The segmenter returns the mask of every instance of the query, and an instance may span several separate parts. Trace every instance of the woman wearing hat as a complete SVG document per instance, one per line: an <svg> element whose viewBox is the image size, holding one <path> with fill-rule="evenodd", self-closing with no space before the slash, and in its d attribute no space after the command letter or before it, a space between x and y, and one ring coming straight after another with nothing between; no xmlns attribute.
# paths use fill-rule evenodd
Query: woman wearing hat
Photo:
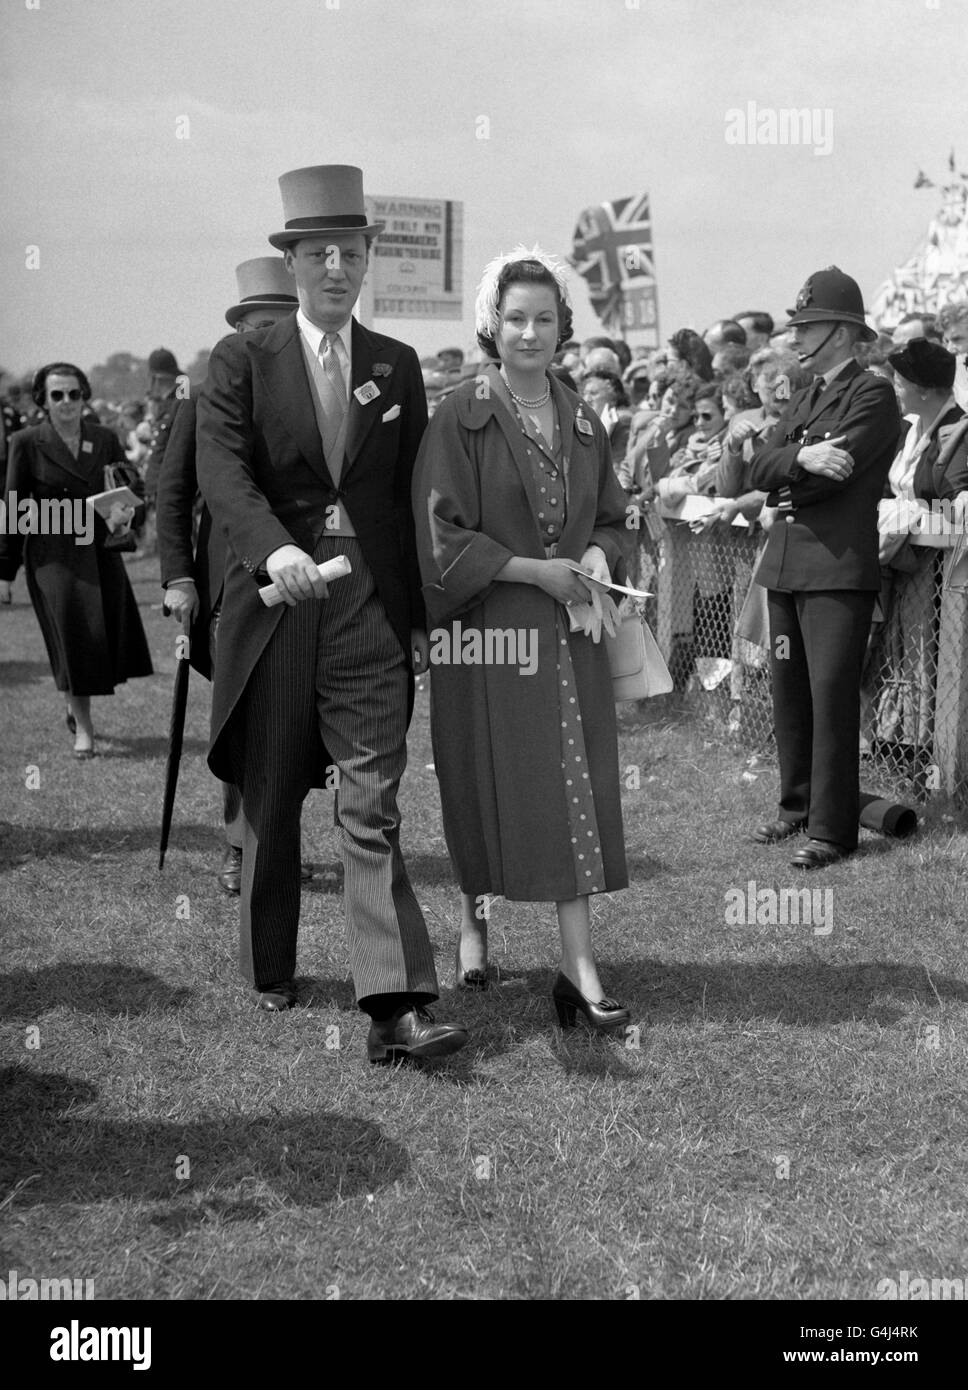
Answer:
<svg viewBox="0 0 968 1390"><path fill-rule="evenodd" d="M561 265L539 251L522 248L489 264L477 293L476 318L479 344L491 363L476 379L465 382L441 405L427 429L415 467L413 490L419 560L428 610L437 627L431 632L431 720L445 835L462 891L462 917L456 964L457 988L483 989L488 985L486 905L490 895L556 904L563 956L552 999L562 1025L583 1017L594 1030L623 1028L629 1011L605 994L592 951L588 897L627 887L612 687L606 650L588 615L591 590L580 575L623 581L628 543L624 495L615 478L605 429L596 415L548 372L556 349L570 335L571 317ZM509 633L531 644L531 666L503 661L461 661L457 631L480 634ZM451 659L435 660L437 638L454 635Z"/></svg>
<svg viewBox="0 0 968 1390"><path fill-rule="evenodd" d="M110 535L106 522L94 514L92 530L66 530L60 534L8 534L0 534L0 589L9 585L23 561L29 591L42 632L57 687L67 696L67 723L74 735L74 757L87 760L95 756L90 700L94 695L109 695L127 679L152 674L152 666L138 610L120 554L105 547ZM69 503L72 517L78 516L80 501L105 490L105 471L125 468L124 450L115 432L82 418L83 405L92 394L85 374L72 364L60 362L41 367L33 381L33 399L48 415L44 423L20 431L12 437L7 480L7 517L14 516L25 499L48 503L47 516L56 516L53 503Z"/></svg>
<svg viewBox="0 0 968 1390"><path fill-rule="evenodd" d="M968 501L968 439L958 429L965 416L952 395L956 359L939 344L915 338L888 356L895 373L895 388L906 427L902 443L889 471L890 499L881 503L879 523L879 553L883 569L882 604L886 618L873 643L867 668L876 683L872 738L875 751L887 754L902 770L915 774L933 761L933 733L937 668L939 566L934 548L912 546L910 537L930 510L942 515L962 496ZM958 433L953 451L945 446Z"/></svg>

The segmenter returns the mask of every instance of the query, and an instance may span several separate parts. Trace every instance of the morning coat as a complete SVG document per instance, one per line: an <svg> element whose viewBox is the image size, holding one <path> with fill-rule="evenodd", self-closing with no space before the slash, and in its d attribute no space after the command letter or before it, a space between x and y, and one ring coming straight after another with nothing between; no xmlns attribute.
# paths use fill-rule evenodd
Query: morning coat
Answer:
<svg viewBox="0 0 968 1390"><path fill-rule="evenodd" d="M212 679L209 632L213 610L220 600L226 556L226 542L223 530L212 525L211 513L204 503L201 508L196 541L193 546L193 520L198 487L196 457L196 403L192 398L182 400L172 422L158 477L156 520L162 586L167 587L174 579L194 579L200 606L191 628L190 663L206 679Z"/></svg>
<svg viewBox="0 0 968 1390"><path fill-rule="evenodd" d="M270 582L264 568L268 556L283 545L295 544L311 555L326 526L327 508L345 506L392 629L412 666L410 631L425 626L409 497L413 463L426 422L426 400L418 359L412 347L352 323L352 378L346 426L345 455L338 488L326 464L295 312L268 329L225 338L215 346L197 404L197 471L200 490L227 545L214 686L209 766L224 781L239 781L239 769L232 768L229 726L253 670L285 611L285 604L266 608L257 591ZM321 742L306 755L315 758L312 785L325 786L327 756ZM364 402L355 394L368 384L373 390Z"/></svg>

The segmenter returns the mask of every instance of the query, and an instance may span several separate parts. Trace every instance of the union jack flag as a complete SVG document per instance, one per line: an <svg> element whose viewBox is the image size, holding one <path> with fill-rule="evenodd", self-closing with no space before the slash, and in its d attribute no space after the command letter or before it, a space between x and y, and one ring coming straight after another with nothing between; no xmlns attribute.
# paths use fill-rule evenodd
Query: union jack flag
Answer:
<svg viewBox="0 0 968 1390"><path fill-rule="evenodd" d="M571 264L587 282L592 305L604 325L615 329L644 325L633 321L643 317L642 312L629 314L633 303L643 312L647 300L651 306L651 316L645 311L645 321L655 323L655 277L649 195L643 194L588 207L579 216L574 235Z"/></svg>

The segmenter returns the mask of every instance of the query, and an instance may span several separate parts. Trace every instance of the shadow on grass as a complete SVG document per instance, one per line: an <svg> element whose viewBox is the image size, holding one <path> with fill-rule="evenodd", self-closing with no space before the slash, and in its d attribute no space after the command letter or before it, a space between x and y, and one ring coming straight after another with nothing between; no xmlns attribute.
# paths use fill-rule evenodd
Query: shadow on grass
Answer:
<svg viewBox="0 0 968 1390"><path fill-rule="evenodd" d="M149 1221L176 1234L207 1221L255 1220L283 1206L319 1207L338 1198L373 1192L402 1178L411 1163L405 1147L389 1139L373 1121L324 1111L308 1114L214 1117L185 1123L102 1120L62 1112L96 1099L95 1088L64 1074L36 1073L21 1067L0 1070L0 1090L10 1145L0 1164L0 1180L6 1190L18 1188L13 1204L20 1207L49 1203L99 1202L116 1198L171 1202L168 1212L154 1212Z"/></svg>
<svg viewBox="0 0 968 1390"><path fill-rule="evenodd" d="M612 963L606 970L640 1025L691 1024L704 1021L746 1023L758 1018L772 1024L812 1027L863 1019L889 1027L905 1017L906 1009L876 1001L876 995L906 995L912 1005L938 1004L938 999L968 1002L968 982L939 974L930 977L923 967L886 962L845 965L819 963L669 963L649 958Z"/></svg>
<svg viewBox="0 0 968 1390"><path fill-rule="evenodd" d="M0 846L0 872L32 860L60 857L87 862L94 858L132 854L148 848L157 854L160 836L161 793L159 789L157 825L140 825L129 828L88 826L67 828L29 827L0 823L3 834ZM178 823L172 827L169 850L182 849L187 851L210 850L214 858L224 852L224 835L215 823L193 824Z"/></svg>
<svg viewBox="0 0 968 1390"><path fill-rule="evenodd" d="M185 987L173 987L152 973L141 968L119 964L63 961L56 964L34 969L17 970L0 976L0 1014L6 1017L35 1019L46 1011L63 1006L88 1013L139 1014L152 1010L184 1008L193 992Z"/></svg>
<svg viewBox="0 0 968 1390"><path fill-rule="evenodd" d="M604 971L606 989L629 1007L632 1024L643 1035L652 1027L700 1028L707 1023L748 1027L759 1022L768 1027L823 1027L848 1021L868 1021L889 1028L905 1020L911 1008L947 1001L968 1002L968 984L953 977L928 975L921 967L879 962L846 966L820 964L669 964L652 958L609 962ZM553 969L501 971L501 983L482 994L464 995L445 987L441 1003L442 1015L467 1026L471 1035L468 1049L450 1060L449 1080L472 1080L475 1054L489 1059L545 1036L564 1070L617 1079L641 1080L635 1061L638 1043L628 1052L624 1033L595 1035L582 1023L564 1032L557 1027L550 1009ZM885 995L905 996L903 1006L883 1001Z"/></svg>
<svg viewBox="0 0 968 1390"><path fill-rule="evenodd" d="M4 686L35 683L45 677L52 680L51 668L48 662L40 662L11 660L3 662L0 666L0 680Z"/></svg>
<svg viewBox="0 0 968 1390"><path fill-rule="evenodd" d="M456 916L454 920L459 922L460 907L459 892L450 860L446 852L437 855L416 853L411 852L406 854L406 863L408 875L412 883L423 886L440 885L453 885Z"/></svg>
<svg viewBox="0 0 968 1390"><path fill-rule="evenodd" d="M335 1008L342 1011L356 1011L356 997L352 981L345 978L321 978L314 976L299 975L295 978L300 1007L309 1008Z"/></svg>

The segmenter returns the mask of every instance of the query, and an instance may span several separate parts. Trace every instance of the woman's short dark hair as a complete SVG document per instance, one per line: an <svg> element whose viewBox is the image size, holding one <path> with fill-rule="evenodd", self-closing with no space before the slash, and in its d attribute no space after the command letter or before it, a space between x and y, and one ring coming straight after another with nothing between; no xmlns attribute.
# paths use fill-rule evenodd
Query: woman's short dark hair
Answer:
<svg viewBox="0 0 968 1390"><path fill-rule="evenodd" d="M32 398L36 406L43 409L46 405L46 381L50 375L73 376L77 379L84 402L91 399L92 391L86 375L75 365L64 362L54 362L41 367L34 376L31 388Z"/></svg>
<svg viewBox="0 0 968 1390"><path fill-rule="evenodd" d="M723 414L723 392L720 383L706 383L696 390L693 405L697 404L701 400L712 400L719 411Z"/></svg>
<svg viewBox="0 0 968 1390"><path fill-rule="evenodd" d="M558 331L556 346L560 347L571 339L573 326L572 311L562 298L560 290L554 276L541 262L531 259L523 259L506 264L498 277L497 300L499 309L508 288L517 283L543 285L553 290L557 307ZM499 360L494 337L478 331L476 340L482 351L493 361Z"/></svg>
<svg viewBox="0 0 968 1390"><path fill-rule="evenodd" d="M709 381L713 379L712 356L708 347L698 333L691 329L683 328L675 332L668 341L676 351L680 359L686 363L702 380Z"/></svg>
<svg viewBox="0 0 968 1390"><path fill-rule="evenodd" d="M613 391L613 404L617 407L625 407L629 405L628 397L620 377L616 374L605 369L596 368L584 373L581 379L582 383L594 379L602 380L611 386Z"/></svg>

